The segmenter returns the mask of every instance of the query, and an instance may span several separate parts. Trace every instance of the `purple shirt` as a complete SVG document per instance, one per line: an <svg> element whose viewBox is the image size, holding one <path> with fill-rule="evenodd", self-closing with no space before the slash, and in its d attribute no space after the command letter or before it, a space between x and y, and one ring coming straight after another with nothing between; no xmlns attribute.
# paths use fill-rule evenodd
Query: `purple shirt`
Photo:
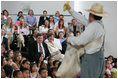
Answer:
<svg viewBox="0 0 118 79"><path fill-rule="evenodd" d="M32 16L27 15L26 18L25 18L28 24L33 25L36 21L36 17L34 16L30 17Z"/></svg>

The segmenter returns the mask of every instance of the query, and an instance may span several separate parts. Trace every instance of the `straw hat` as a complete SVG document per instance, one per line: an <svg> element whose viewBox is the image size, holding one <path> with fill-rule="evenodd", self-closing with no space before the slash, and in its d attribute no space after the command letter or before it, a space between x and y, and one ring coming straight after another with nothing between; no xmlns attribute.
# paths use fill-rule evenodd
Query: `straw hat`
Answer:
<svg viewBox="0 0 118 79"><path fill-rule="evenodd" d="M88 11L88 12L97 16L102 16L100 17L107 16L109 15L107 14L109 13L105 12L104 13L103 6L104 5L97 3L93 4L91 7L91 9L89 9L85 10Z"/></svg>

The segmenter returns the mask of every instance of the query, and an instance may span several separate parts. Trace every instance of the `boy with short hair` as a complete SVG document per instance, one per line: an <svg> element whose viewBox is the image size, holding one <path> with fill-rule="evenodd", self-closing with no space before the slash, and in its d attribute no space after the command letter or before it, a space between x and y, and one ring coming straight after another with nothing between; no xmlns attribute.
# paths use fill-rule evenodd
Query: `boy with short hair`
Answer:
<svg viewBox="0 0 118 79"><path fill-rule="evenodd" d="M47 78L48 77L47 70L48 69L42 68L39 70L40 78Z"/></svg>
<svg viewBox="0 0 118 79"><path fill-rule="evenodd" d="M23 78L23 73L19 70L15 70L13 73L13 77L16 78Z"/></svg>
<svg viewBox="0 0 118 79"><path fill-rule="evenodd" d="M25 68L24 68L21 70L23 74L23 78L30 78L30 73L29 69Z"/></svg>

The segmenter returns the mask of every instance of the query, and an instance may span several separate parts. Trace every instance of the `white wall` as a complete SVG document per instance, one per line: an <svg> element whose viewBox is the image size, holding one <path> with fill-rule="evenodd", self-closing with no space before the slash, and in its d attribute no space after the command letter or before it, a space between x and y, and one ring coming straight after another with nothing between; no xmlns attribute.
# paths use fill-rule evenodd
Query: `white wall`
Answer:
<svg viewBox="0 0 118 79"><path fill-rule="evenodd" d="M8 13L12 15L10 15L13 19L17 16L13 14L17 14L19 11L23 11L24 14L27 14L29 9L33 9L35 15L37 15L36 17L37 19L37 23L39 19L39 15L42 15L43 14L43 10L47 10L49 16L50 15L54 15L56 11L59 11L61 14L66 15L70 15L66 10L64 13L63 9L63 5L67 2L65 1L1 1L1 8L2 10L1 11L5 9L6 9L10 12ZM71 20L73 18L70 16L65 16L65 18L63 18L67 21L66 22ZM72 1L71 0L70 4L72 7L73 9L74 5L74 2Z"/></svg>
<svg viewBox="0 0 118 79"><path fill-rule="evenodd" d="M27 14L28 12L23 10L24 8L27 9L33 9L35 14L42 14L43 12L43 10L47 10L48 12L48 14L55 14L55 13L57 10L61 12L60 13L64 14L69 15L69 13L67 11L63 12L63 5L67 2L65 1L2 1L1 4L2 9L1 7L2 11L3 9L7 9L8 10L10 14L15 14L19 13L17 12L21 10L25 13L23 14ZM73 7L72 8L74 7L74 3L72 0L69 4Z"/></svg>
<svg viewBox="0 0 118 79"><path fill-rule="evenodd" d="M88 17L88 12L85 11L85 9L89 9L93 3L100 3L104 6L104 10L109 13L109 16L104 18L103 17L103 21L105 28L106 33L105 38L105 56L114 55L112 56L117 57L117 2L115 1L80 1L73 3L77 5L74 6L78 6L74 9L78 12L78 11L82 11L87 19Z"/></svg>
<svg viewBox="0 0 118 79"><path fill-rule="evenodd" d="M96 2L92 1L80 1L76 2L76 1L74 2L70 2L70 4L72 7L73 8L77 11L82 11L84 13L85 17L89 18L88 17L88 13L83 10L85 9L89 9L92 4L97 2L103 4L104 8L105 11L109 13L109 16L104 18L103 17L103 22L105 26L106 33L105 40L105 56L107 57L109 55L114 55L112 56L117 57L117 2L113 1L94 1ZM42 12L45 8L48 12L48 14L54 14L55 12L55 11L59 10L61 14L67 15L71 15L66 11L67 12L63 12L63 3L64 5L65 1L55 1L51 2L47 1L47 2L42 1L34 2L36 1L29 2L23 1L17 2L19 1L15 2L17 1L8 2L2 1L1 4L1 9L4 10L2 9L6 9L8 10L10 14L18 14L16 13L24 8L27 9L28 7L32 9L33 9L35 14L42 14ZM67 22L71 20L73 18L70 16L65 16L64 18ZM27 14L27 10L24 10L24 14ZM10 16L14 19L16 17L13 15ZM35 16L37 17L37 23L39 19L39 16ZM75 6L74 8L74 4L76 4Z"/></svg>

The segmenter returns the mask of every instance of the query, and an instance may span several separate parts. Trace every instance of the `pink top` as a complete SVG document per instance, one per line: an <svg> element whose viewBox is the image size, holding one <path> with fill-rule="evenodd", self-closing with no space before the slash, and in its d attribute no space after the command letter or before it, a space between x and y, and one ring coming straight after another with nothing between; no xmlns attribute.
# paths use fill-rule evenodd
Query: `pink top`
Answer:
<svg viewBox="0 0 118 79"><path fill-rule="evenodd" d="M16 25L20 26L20 21L16 21L15 24L18 24Z"/></svg>
<svg viewBox="0 0 118 79"><path fill-rule="evenodd" d="M17 24L19 27L20 25L20 21L16 21L15 24ZM15 25L15 28L13 29L17 30L18 29Z"/></svg>

